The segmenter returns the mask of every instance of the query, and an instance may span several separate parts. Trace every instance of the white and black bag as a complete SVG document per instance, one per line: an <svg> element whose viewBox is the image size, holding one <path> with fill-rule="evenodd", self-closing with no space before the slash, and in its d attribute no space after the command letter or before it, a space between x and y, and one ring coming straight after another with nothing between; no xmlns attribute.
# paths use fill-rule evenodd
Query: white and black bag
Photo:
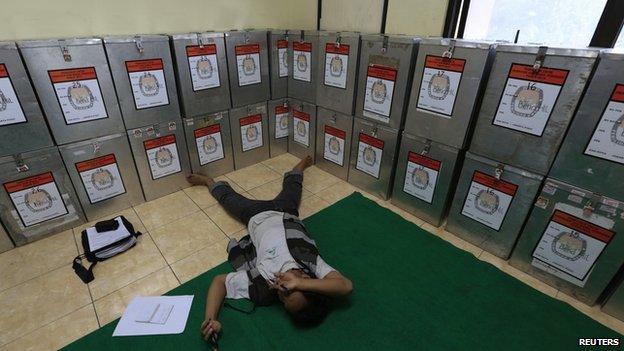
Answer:
<svg viewBox="0 0 624 351"><path fill-rule="evenodd" d="M135 231L133 225L123 216L119 216L113 219L99 222L93 227L87 228L81 232L81 238L84 254L77 256L74 260L72 266L75 272L85 284L94 280L93 269L98 261L103 261L109 258L126 251L136 245L138 236L143 234ZM82 258L86 258L91 264L87 270L82 264Z"/></svg>

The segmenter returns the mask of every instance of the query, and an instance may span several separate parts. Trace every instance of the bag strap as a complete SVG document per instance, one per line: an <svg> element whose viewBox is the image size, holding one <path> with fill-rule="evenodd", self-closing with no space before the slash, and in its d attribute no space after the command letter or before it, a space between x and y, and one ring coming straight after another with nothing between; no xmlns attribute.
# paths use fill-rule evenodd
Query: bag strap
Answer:
<svg viewBox="0 0 624 351"><path fill-rule="evenodd" d="M73 261L72 267L79 278L86 284L94 280L93 269L98 261L95 261L91 263L88 269L82 265L82 257L87 257L83 254L77 256Z"/></svg>

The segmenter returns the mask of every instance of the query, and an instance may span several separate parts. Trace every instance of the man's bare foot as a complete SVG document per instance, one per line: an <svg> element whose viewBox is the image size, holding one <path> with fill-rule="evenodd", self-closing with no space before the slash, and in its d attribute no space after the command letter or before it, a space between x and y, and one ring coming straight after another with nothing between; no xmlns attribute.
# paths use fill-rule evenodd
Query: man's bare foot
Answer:
<svg viewBox="0 0 624 351"><path fill-rule="evenodd" d="M307 168L312 165L312 159L310 156L306 156L305 158L301 160L298 164L293 167L293 170L301 171L302 172Z"/></svg>
<svg viewBox="0 0 624 351"><path fill-rule="evenodd" d="M214 181L211 177L205 176L198 174L190 174L186 176L186 180L190 183L194 185L203 185L210 186L215 183L214 182Z"/></svg>

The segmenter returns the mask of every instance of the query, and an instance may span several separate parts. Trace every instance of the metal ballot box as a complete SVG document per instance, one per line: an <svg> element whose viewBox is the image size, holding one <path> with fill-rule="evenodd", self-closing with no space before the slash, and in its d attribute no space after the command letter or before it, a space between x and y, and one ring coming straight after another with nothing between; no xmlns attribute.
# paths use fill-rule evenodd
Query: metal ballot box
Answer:
<svg viewBox="0 0 624 351"><path fill-rule="evenodd" d="M610 295L604 304L601 308L603 312L616 318L624 322L624 284L621 280L617 287Z"/></svg>
<svg viewBox="0 0 624 351"><path fill-rule="evenodd" d="M88 221L92 221L144 202L144 199L126 133L112 135L61 146L58 147Z"/></svg>
<svg viewBox="0 0 624 351"><path fill-rule="evenodd" d="M593 305L603 293L624 262L624 217L624 203L587 190L548 178L539 196L536 200L531 213L510 260L511 265L520 269L588 305Z"/></svg>
<svg viewBox="0 0 624 351"><path fill-rule="evenodd" d="M104 43L118 96L124 122L127 129L137 128L151 124L169 121L180 117L175 78L169 43L169 37L164 35L138 35L136 36L124 36L104 37Z"/></svg>
<svg viewBox="0 0 624 351"><path fill-rule="evenodd" d="M353 117L318 106L317 111L316 155L316 166L344 180L348 179L353 123Z"/></svg>
<svg viewBox="0 0 624 351"><path fill-rule="evenodd" d="M229 116L229 111L223 111L210 114L202 117L188 118L184 120L184 125L186 140L188 148L192 171L212 177L217 177L234 170L234 160L231 136Z"/></svg>
<svg viewBox="0 0 624 351"><path fill-rule="evenodd" d="M361 43L357 89L357 101L355 109L355 116L373 121L397 130L402 129L413 76L413 65L419 39L411 36L385 35L375 34L377 35L362 35Z"/></svg>
<svg viewBox="0 0 624 351"><path fill-rule="evenodd" d="M184 178L191 171L183 128L178 121L170 121L138 128L127 131L136 166L146 200L149 201L175 192L191 185Z"/></svg>
<svg viewBox="0 0 624 351"><path fill-rule="evenodd" d="M589 79L598 51L582 49L564 49L533 46L507 45L498 45L495 57L481 106L470 148L471 152L480 155L543 175L547 174L559 148L585 86Z"/></svg>
<svg viewBox="0 0 624 351"><path fill-rule="evenodd" d="M267 102L267 106L269 119L269 125L268 129L269 131L270 157L274 157L288 152L289 119L290 106L289 99L285 98L281 99L273 100Z"/></svg>
<svg viewBox="0 0 624 351"><path fill-rule="evenodd" d="M601 53L599 62L578 110L549 174L549 177L573 184L594 191L611 196L617 199L624 200L624 188L621 184L624 172L624 53L608 51Z"/></svg>
<svg viewBox="0 0 624 351"><path fill-rule="evenodd" d="M234 161L235 169L240 169L260 162L269 158L269 154L268 129L269 127L266 103L259 103L243 107L232 109L230 112L230 122L233 148L234 152Z"/></svg>
<svg viewBox="0 0 624 351"><path fill-rule="evenodd" d="M269 60L267 44L267 30L251 30L237 31L225 32L225 36L230 82L231 97L233 107L239 107L259 102L265 101L270 99L270 83Z"/></svg>
<svg viewBox="0 0 624 351"><path fill-rule="evenodd" d="M290 108L289 121L288 152L299 158L303 159L307 156L311 157L314 164L316 144L317 116L316 106L300 100L290 99L289 102Z"/></svg>
<svg viewBox="0 0 624 351"><path fill-rule="evenodd" d="M95 38L76 39L43 40L22 42L18 44L56 142L59 145L125 131L120 112L115 91L101 39Z"/></svg>
<svg viewBox="0 0 624 351"><path fill-rule="evenodd" d="M172 36L174 53L176 65L176 73L183 116L187 118L204 115L212 112L221 111L231 108L230 91L224 37L224 33L206 32L202 33L177 34Z"/></svg>
<svg viewBox="0 0 624 351"><path fill-rule="evenodd" d="M283 98L288 96L288 84L289 68L288 49L289 45L288 40L288 31L272 29L268 31L269 44L271 93L271 99L276 99Z"/></svg>
<svg viewBox="0 0 624 351"><path fill-rule="evenodd" d="M531 208L533 201L539 190L543 177L521 169L472 154L467 152L446 225L448 231L499 257L504 259L508 258Z"/></svg>
<svg viewBox="0 0 624 351"><path fill-rule="evenodd" d="M291 65L289 68L288 93L289 97L305 101L314 104L316 103L316 89L317 85L316 80L318 76L318 57L317 50L319 50L318 43L318 32L307 30L290 30L288 34L289 45L288 50L288 55Z"/></svg>
<svg viewBox="0 0 624 351"><path fill-rule="evenodd" d="M452 147L423 138L411 135L404 131L402 136L391 201L395 205L411 213L437 227L441 225L450 205L451 199L456 182L458 167L460 159L460 150Z"/></svg>
<svg viewBox="0 0 624 351"><path fill-rule="evenodd" d="M36 97L16 46L14 42L0 42L0 156L9 155L52 146L54 145Z"/></svg>
<svg viewBox="0 0 624 351"><path fill-rule="evenodd" d="M398 130L355 117L353 127L353 131L351 144L350 167L348 175L348 182L384 200L388 199L391 193L399 142L400 135Z"/></svg>
<svg viewBox="0 0 624 351"><path fill-rule="evenodd" d="M0 192L0 217L14 243L18 246L25 244L79 225L86 221L70 179L57 148L50 147L12 156L0 157L0 182L3 186Z"/></svg>
<svg viewBox="0 0 624 351"><path fill-rule="evenodd" d="M3 227L1 221L0 224L0 253L5 252L15 247L14 246L14 245L10 238Z"/></svg>
<svg viewBox="0 0 624 351"><path fill-rule="evenodd" d="M355 94L357 74L357 66L359 55L359 33L353 32L339 32L321 31L319 34L318 56L317 60L320 65L316 82L317 86L317 105L348 115L352 115L355 101Z"/></svg>
<svg viewBox="0 0 624 351"><path fill-rule="evenodd" d="M469 133L478 109L480 97L486 81L494 51L492 44L451 39L433 38L420 40L409 104L405 124L405 130L412 135L422 137L461 149L467 146L470 137Z"/></svg>

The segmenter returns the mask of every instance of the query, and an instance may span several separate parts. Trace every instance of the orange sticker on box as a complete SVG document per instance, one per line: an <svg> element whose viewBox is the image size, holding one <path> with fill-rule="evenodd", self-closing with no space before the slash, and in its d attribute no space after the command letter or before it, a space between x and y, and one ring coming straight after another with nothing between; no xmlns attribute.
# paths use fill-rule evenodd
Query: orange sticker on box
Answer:
<svg viewBox="0 0 624 351"><path fill-rule="evenodd" d="M198 46L200 45L192 46L187 46L186 48L186 52L188 57L207 55L211 55L216 54L216 45L214 44L208 44L210 45L205 45L202 47Z"/></svg>
<svg viewBox="0 0 624 351"><path fill-rule="evenodd" d="M157 138L144 141L144 148L147 150L171 144L173 144L176 142L176 138L174 134L170 134L172 135L168 135Z"/></svg>
<svg viewBox="0 0 624 351"><path fill-rule="evenodd" d="M86 80L97 79L96 71L94 67L88 67L84 68L66 69L49 71L49 75L52 83L59 83L77 81L82 80Z"/></svg>
<svg viewBox="0 0 624 351"><path fill-rule="evenodd" d="M116 164L116 159L114 154L107 155L88 160L79 162L75 164L76 168L78 172L82 172L102 167L112 164Z"/></svg>
<svg viewBox="0 0 624 351"><path fill-rule="evenodd" d="M18 180L5 183L4 186L8 193L12 193L26 189L54 182L54 178L52 172L48 172L33 176Z"/></svg>
<svg viewBox="0 0 624 351"><path fill-rule="evenodd" d="M163 63L162 59L149 59L147 60L143 60L127 61L125 62L126 66L128 72L137 72L155 70L163 70Z"/></svg>
<svg viewBox="0 0 624 351"><path fill-rule="evenodd" d="M517 64L513 64L509 73L509 77L519 79L557 85L563 85L567 78L569 71L567 70L542 67L538 71L534 71L532 65Z"/></svg>

